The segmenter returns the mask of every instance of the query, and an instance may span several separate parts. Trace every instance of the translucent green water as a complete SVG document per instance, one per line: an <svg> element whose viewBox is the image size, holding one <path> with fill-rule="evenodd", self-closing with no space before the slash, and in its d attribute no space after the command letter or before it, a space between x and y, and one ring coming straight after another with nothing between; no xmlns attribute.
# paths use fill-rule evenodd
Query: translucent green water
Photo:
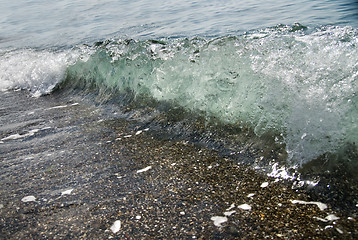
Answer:
<svg viewBox="0 0 358 240"><path fill-rule="evenodd" d="M272 134L280 142L285 145L288 155L287 162L294 165L306 163L327 153L338 153L348 145L354 145L358 139L357 122L358 117L357 94L358 63L357 32L350 27L327 27L315 29L307 29L299 24L289 27L281 26L260 31L252 32L235 37L178 39L165 39L158 41L111 40L97 45L87 59L78 62L68 68L66 82L87 89L96 89L102 93L115 95L130 91L137 96L145 96L149 99L176 104L192 112L201 112L208 118L224 123L251 127L256 135Z"/></svg>

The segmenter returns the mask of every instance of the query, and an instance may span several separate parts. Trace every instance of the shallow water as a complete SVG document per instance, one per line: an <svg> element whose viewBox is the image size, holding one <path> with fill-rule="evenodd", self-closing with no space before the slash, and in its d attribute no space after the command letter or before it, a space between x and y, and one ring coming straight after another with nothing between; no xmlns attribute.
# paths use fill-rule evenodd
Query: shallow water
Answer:
<svg viewBox="0 0 358 240"><path fill-rule="evenodd" d="M161 139L157 136L166 132L135 120L126 120L108 116L108 112L83 101L74 101L64 96L59 100L58 96L50 95L32 99L26 91L13 92L0 93L1 125L0 136L14 136L17 132L21 137L6 138L1 144L0 183L4 187L0 188L0 235L6 239L71 238L131 238L138 239L153 238L208 239L269 238L325 238L354 239L358 236L356 218L358 212L343 207L348 201L338 201L339 205L334 206L339 196L332 200L324 196L315 199L304 191L293 189L286 183L257 172L241 163L219 155L217 151L213 151L184 140ZM11 108L6 107L15 99Z"/></svg>

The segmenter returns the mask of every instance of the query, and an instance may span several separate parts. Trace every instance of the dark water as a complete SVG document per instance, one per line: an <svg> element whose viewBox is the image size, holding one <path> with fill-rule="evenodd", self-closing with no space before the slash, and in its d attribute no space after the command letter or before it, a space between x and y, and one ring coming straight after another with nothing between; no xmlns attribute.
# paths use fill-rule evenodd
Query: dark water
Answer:
<svg viewBox="0 0 358 240"><path fill-rule="evenodd" d="M18 90L29 91L34 98L41 98L49 94L60 101L89 102L108 119L114 118L139 121L142 125L156 130L155 137L161 139L186 141L218 151L221 155L264 171L275 177L292 180L295 187L308 187L316 195L343 202L354 210L358 202L356 194L350 187L356 186L358 158L358 99L357 95L358 65L358 4L354 1L257 1L253 2L223 1L144 1L75 1L63 1L50 4L46 1L16 1L3 3L0 12L0 88L5 95ZM11 125L11 119L5 116L11 108L11 102L5 102L1 110L11 127L3 126L0 137L0 148L21 140L18 144L27 144L27 138L48 130L46 126L33 128L31 123L25 122L21 129ZM331 185L343 192L333 191ZM87 136L80 137L84 143Z"/></svg>

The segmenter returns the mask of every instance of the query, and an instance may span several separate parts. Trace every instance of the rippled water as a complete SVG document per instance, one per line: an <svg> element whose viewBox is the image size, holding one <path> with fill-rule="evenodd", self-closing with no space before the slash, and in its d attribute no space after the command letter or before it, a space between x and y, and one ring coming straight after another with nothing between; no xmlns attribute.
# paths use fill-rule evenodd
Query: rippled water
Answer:
<svg viewBox="0 0 358 240"><path fill-rule="evenodd" d="M312 1L308 0L294 1L276 1L272 0L242 1L220 0L198 1L150 1L146 0L136 1L115 1L111 0L99 1L71 1L67 0L54 2L43 0L36 0L28 1L20 0L18 1L1 1L0 18L0 39L2 47L10 46L14 47L25 46L40 47L69 46L76 44L114 37L143 38L171 37L180 36L184 37L199 36L220 36L274 26L280 24L286 24L290 25L298 22L303 25L310 26L319 26L328 24L358 27L358 3L354 0L326 0Z"/></svg>

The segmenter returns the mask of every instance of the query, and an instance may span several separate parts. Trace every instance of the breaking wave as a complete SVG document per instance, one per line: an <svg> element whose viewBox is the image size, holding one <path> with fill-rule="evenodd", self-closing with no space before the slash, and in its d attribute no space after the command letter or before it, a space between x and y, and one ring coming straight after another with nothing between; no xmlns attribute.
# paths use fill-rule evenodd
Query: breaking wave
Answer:
<svg viewBox="0 0 358 240"><path fill-rule="evenodd" d="M151 40L114 39L96 43L92 46L80 46L70 50L56 52L45 50L20 50L2 53L0 83L3 90L21 88L30 89L36 96L50 92L57 83L54 91L62 91L77 90L83 93L95 93L100 102L110 101L119 105L128 104L136 106L150 105L154 102L168 106L165 111L171 108L183 113L185 118L202 117L207 122L233 126L238 129L247 128L257 137L269 136L276 145L282 146L285 152L285 160L289 166L302 165L316 159L329 156L357 164L358 120L357 96L358 64L358 30L348 27L327 26L313 29L298 24L291 26L281 26L250 32L237 36L227 36L215 38L170 38ZM119 96L128 96L131 95L130 102L126 102Z"/></svg>

